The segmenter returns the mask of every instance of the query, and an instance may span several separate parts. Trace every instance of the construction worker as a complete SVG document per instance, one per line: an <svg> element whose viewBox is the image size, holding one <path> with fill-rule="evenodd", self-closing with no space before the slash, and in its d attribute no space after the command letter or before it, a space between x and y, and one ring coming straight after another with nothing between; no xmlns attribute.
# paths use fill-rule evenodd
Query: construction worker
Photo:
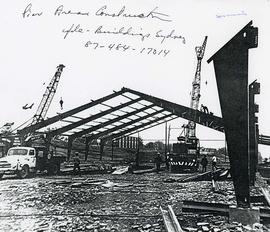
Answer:
<svg viewBox="0 0 270 232"><path fill-rule="evenodd" d="M201 161L202 168L202 172L206 172L207 168L208 162L206 155L204 155Z"/></svg>
<svg viewBox="0 0 270 232"><path fill-rule="evenodd" d="M205 112L203 113L209 114L209 112L208 107L203 105L202 103L201 106L200 111Z"/></svg>
<svg viewBox="0 0 270 232"><path fill-rule="evenodd" d="M216 170L217 169L217 165L216 167L217 163L217 159L215 155L212 157L212 171Z"/></svg>
<svg viewBox="0 0 270 232"><path fill-rule="evenodd" d="M50 162L53 156L53 150L50 150L50 151L47 157L48 161Z"/></svg>
<svg viewBox="0 0 270 232"><path fill-rule="evenodd" d="M170 168L170 158L169 154L170 156L169 152L167 152L166 157L166 162L165 160L166 164L166 169L169 170Z"/></svg>
<svg viewBox="0 0 270 232"><path fill-rule="evenodd" d="M156 167L156 171L158 174L160 170L160 166L162 162L162 159L160 153L158 152L156 157L155 160Z"/></svg>
<svg viewBox="0 0 270 232"><path fill-rule="evenodd" d="M78 171L79 177L81 175L80 168L80 161L78 152L75 153L74 162L74 166L73 170L74 176Z"/></svg>

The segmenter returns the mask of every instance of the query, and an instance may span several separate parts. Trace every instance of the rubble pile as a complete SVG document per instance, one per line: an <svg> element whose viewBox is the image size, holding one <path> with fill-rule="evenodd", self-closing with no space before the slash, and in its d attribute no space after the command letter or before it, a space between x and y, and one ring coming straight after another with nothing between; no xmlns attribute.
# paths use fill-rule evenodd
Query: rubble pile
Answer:
<svg viewBox="0 0 270 232"><path fill-rule="evenodd" d="M180 183L179 181L167 181L173 179L168 173L157 174L153 173L142 175L125 174L121 175L106 174L102 175L85 175L81 177L73 176L41 177L23 180L9 179L0 181L0 210L1 226L7 231L101 231L141 231L146 232L165 231L159 206L165 207L171 204L184 231L254 231L254 229L235 223L228 223L228 217L202 213L182 213L180 202L184 200L225 203L235 205L233 186L230 181L220 182L220 192L213 192L210 181ZM256 225L256 231L266 231L266 225ZM255 188L250 192L254 195L261 195L260 190Z"/></svg>

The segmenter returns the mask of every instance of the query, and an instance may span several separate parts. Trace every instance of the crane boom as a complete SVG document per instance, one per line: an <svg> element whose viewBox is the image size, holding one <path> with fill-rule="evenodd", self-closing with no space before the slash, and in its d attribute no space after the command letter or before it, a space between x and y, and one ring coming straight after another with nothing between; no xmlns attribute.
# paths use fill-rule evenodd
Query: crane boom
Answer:
<svg viewBox="0 0 270 232"><path fill-rule="evenodd" d="M197 56L197 65L194 79L192 83L192 89L190 107L191 109L198 110L199 104L200 95L201 77L201 62L203 58L206 46L207 38L207 36L206 35L203 43L202 46L199 46L195 47L195 51ZM192 137L196 137L196 133L195 131L196 127L196 123L195 122L190 120L188 123L186 134L187 139L188 138Z"/></svg>
<svg viewBox="0 0 270 232"><path fill-rule="evenodd" d="M34 116L31 125L35 124L43 120L44 120L55 93L64 67L66 67L62 64L61 64L57 66L57 70L51 81L47 87L46 88L45 92L37 110L36 114Z"/></svg>

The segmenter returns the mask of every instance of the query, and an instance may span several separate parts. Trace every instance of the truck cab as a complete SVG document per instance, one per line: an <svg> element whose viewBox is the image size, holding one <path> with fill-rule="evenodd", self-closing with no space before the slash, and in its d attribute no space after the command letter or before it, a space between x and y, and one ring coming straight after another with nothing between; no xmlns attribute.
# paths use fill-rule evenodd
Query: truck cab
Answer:
<svg viewBox="0 0 270 232"><path fill-rule="evenodd" d="M46 171L50 174L57 174L60 170L60 165L66 158L62 156L57 156L50 153L46 152L46 148L43 146L39 146L35 147L13 147L9 149L6 156L0 158L0 179L5 174L16 174L20 178L26 178L34 174L38 171Z"/></svg>
<svg viewBox="0 0 270 232"><path fill-rule="evenodd" d="M31 173L35 172L36 168L36 151L34 148L28 147L13 147L8 150L7 155L1 158L0 159L0 177L1 177L5 174L15 174L21 178L26 178Z"/></svg>

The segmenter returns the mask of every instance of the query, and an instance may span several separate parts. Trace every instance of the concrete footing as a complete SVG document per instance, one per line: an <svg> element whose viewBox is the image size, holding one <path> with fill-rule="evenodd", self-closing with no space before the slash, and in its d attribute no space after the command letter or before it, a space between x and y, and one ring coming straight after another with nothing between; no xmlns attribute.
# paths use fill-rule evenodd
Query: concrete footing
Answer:
<svg viewBox="0 0 270 232"><path fill-rule="evenodd" d="M232 222L236 222L241 223L244 225L248 225L252 226L255 223L260 223L260 212L258 207L246 208L238 208L235 206L230 206L229 209L229 221Z"/></svg>

